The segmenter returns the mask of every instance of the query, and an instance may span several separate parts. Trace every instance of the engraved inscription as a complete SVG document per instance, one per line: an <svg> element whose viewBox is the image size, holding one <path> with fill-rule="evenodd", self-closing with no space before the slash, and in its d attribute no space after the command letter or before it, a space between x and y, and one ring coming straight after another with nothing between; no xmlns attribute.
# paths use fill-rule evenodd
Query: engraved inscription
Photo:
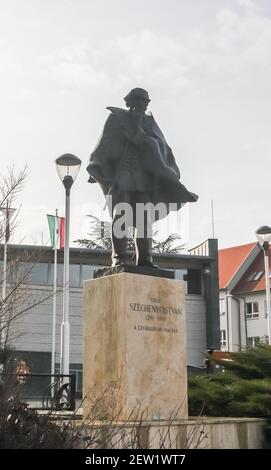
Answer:
<svg viewBox="0 0 271 470"><path fill-rule="evenodd" d="M177 333L178 331L178 329L174 328L169 328L157 326L140 325L136 325L135 324L134 329L137 330L154 331L172 333Z"/></svg>
<svg viewBox="0 0 271 470"><path fill-rule="evenodd" d="M155 313L163 315L181 315L182 313L182 309L177 307L166 307L159 305L146 304L136 303L130 303L129 306L130 311L141 312Z"/></svg>
<svg viewBox="0 0 271 470"><path fill-rule="evenodd" d="M167 333L177 333L179 329L168 326L167 327L165 322L173 315L178 315L177 316L182 314L182 308L177 307L165 306L160 305L160 299L152 298L150 301L157 305L150 304L138 303L129 303L129 311L136 312L145 313L145 319L148 323L147 325L137 324L139 325L134 325L134 329L138 331L162 332ZM153 322L158 322L158 324L154 325ZM165 325L161 325L162 322Z"/></svg>

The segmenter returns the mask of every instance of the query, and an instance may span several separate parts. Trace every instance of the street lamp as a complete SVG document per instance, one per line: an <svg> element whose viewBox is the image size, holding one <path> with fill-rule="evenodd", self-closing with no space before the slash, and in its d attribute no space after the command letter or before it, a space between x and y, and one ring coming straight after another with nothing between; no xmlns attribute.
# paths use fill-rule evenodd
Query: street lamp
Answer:
<svg viewBox="0 0 271 470"><path fill-rule="evenodd" d="M63 318L61 326L61 337L60 360L60 373L64 375L69 375L69 361L70 335L69 312L69 240L70 218L70 190L73 183L76 178L81 166L81 160L72 154L65 154L57 158L55 162L58 174L65 188L65 233L64 256L63 290Z"/></svg>
<svg viewBox="0 0 271 470"><path fill-rule="evenodd" d="M270 301L270 292L269 269L269 259L268 252L269 246L271 239L271 228L267 226L262 226L256 231L256 235L257 239L261 246L264 252L265 279L266 295L267 310L268 332L268 343L270 346L271 342L270 319L271 314Z"/></svg>

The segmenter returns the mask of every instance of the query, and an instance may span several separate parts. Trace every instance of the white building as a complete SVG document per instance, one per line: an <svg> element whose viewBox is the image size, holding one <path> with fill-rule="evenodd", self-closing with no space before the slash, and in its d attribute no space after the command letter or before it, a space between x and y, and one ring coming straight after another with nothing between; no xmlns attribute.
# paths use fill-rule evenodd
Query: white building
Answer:
<svg viewBox="0 0 271 470"><path fill-rule="evenodd" d="M260 343L268 341L268 328L265 287L264 260L263 251L258 243L247 244L219 250L219 286L221 350L238 351L243 347L248 346L254 346Z"/></svg>

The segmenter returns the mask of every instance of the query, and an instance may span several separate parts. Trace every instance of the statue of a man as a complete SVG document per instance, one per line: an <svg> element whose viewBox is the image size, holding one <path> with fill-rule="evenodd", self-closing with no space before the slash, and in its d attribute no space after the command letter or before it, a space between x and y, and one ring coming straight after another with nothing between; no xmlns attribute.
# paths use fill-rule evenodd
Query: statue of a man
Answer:
<svg viewBox="0 0 271 470"><path fill-rule="evenodd" d="M180 182L180 173L171 149L166 141L153 116L145 113L150 101L148 92L140 88L134 88L124 99L128 110L114 107L107 107L111 112L105 124L102 136L91 156L87 170L90 176L89 180L92 184L98 181L107 200L111 195L112 237L112 266L117 266L125 264L127 234L120 236L115 229L123 216L123 212L118 210L119 203L128 203L132 209L133 216L131 224L135 229L136 265L154 267L152 256L152 238L150 229L155 218L154 214L145 216L143 232L136 217L137 206L149 203L156 205L162 202L167 208L168 213L173 202L178 210L185 202L195 202L198 196L188 191Z"/></svg>

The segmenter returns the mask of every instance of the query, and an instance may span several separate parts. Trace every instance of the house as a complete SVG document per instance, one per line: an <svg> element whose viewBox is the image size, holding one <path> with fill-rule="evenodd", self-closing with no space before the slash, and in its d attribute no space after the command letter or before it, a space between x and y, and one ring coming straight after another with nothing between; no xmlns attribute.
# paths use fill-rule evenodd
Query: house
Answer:
<svg viewBox="0 0 271 470"><path fill-rule="evenodd" d="M255 346L261 342L268 342L268 324L266 304L265 276L264 269L264 258L261 246L257 243L251 243L219 250L219 287L220 321L221 349L229 351L240 351L242 347L249 346ZM271 272L270 265L270 255L269 258L269 269Z"/></svg>

